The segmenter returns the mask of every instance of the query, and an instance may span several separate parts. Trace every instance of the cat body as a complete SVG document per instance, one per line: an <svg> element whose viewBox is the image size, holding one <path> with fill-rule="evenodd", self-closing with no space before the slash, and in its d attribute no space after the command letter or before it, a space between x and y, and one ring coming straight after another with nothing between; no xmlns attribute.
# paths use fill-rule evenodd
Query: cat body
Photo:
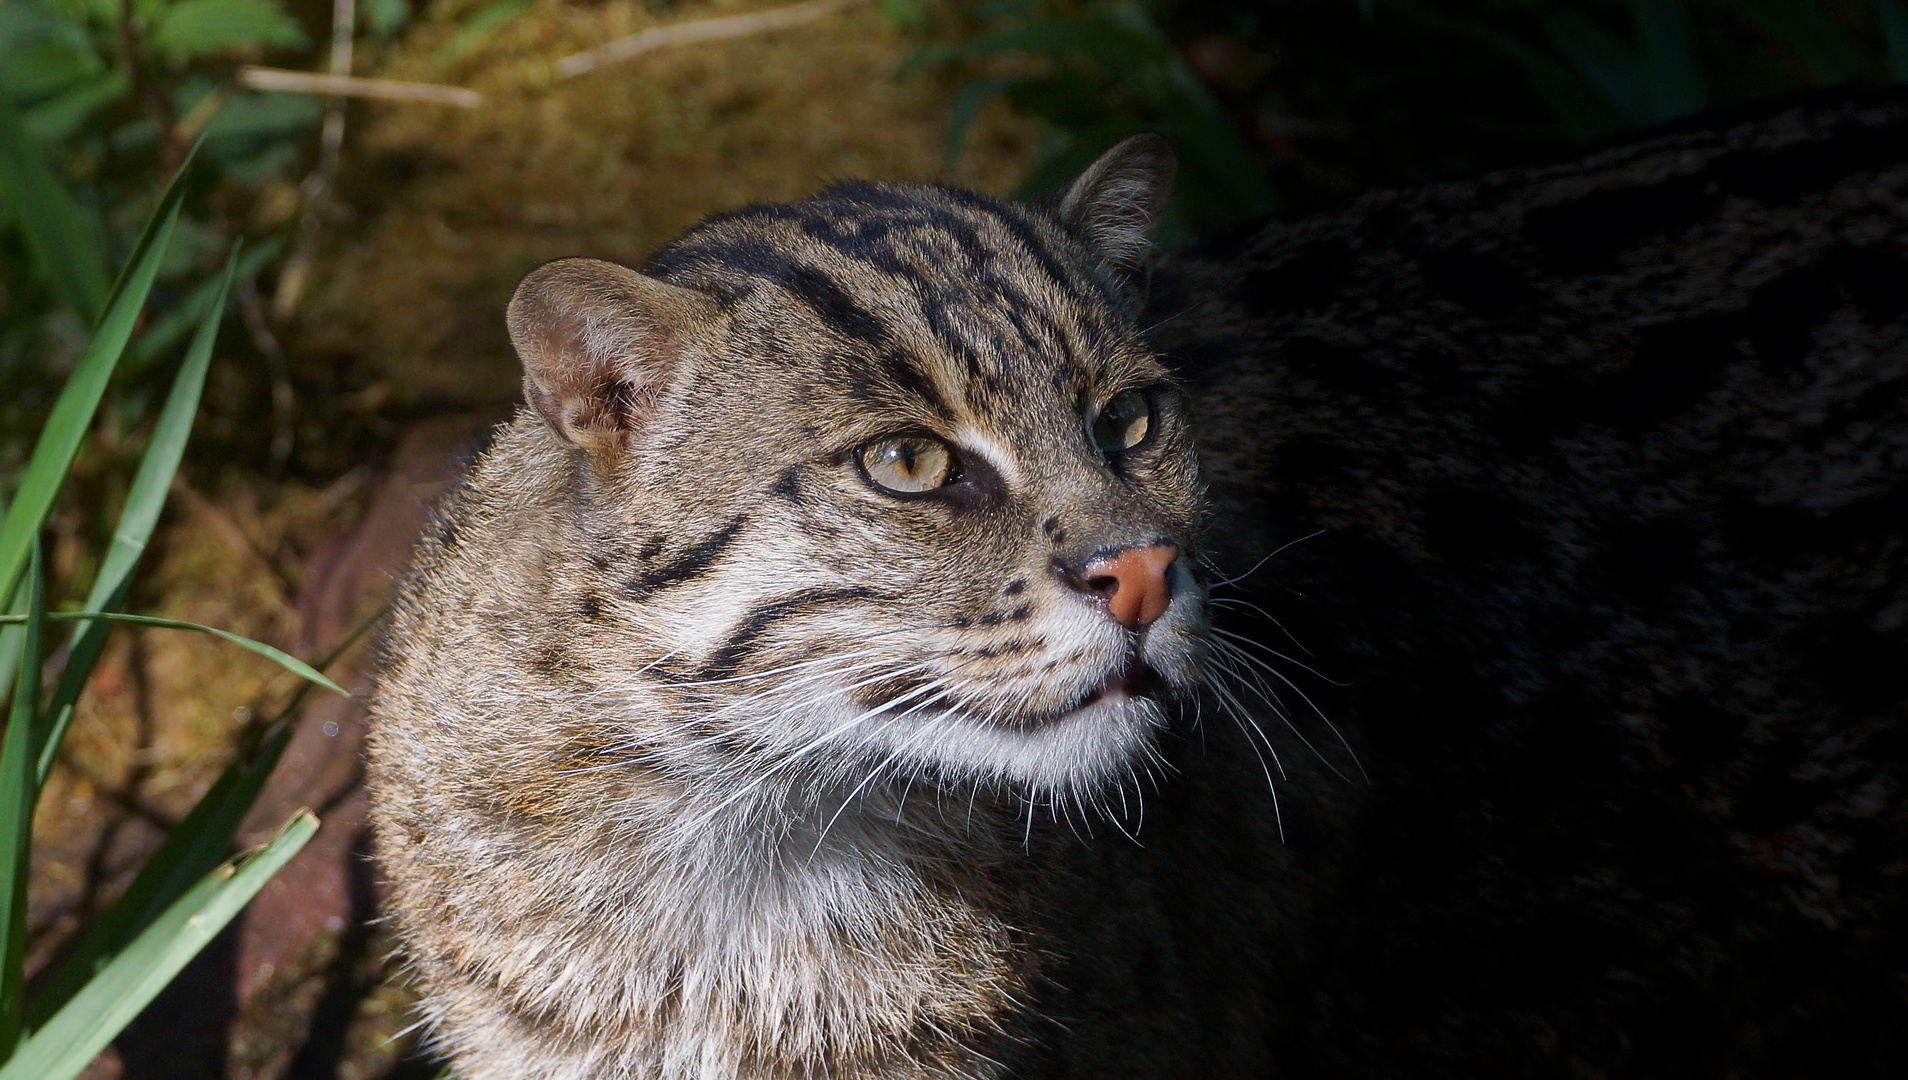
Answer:
<svg viewBox="0 0 1908 1080"><path fill-rule="evenodd" d="M1113 154L1056 214L939 189L850 184L794 206L755 208L704 224L636 272L579 259L545 265L521 286L509 312L532 406L506 428L448 505L400 597L377 701L372 777L381 856L432 1023L466 1077L994 1076L1037 972L1038 865L1021 850L1042 803L1085 812L1147 768L1171 698L1196 688L1206 642L1203 596L1193 559L1200 491L1182 405L1164 369L1140 341L1120 276L1144 249L1143 231L1171 176L1162 142L1141 139Z"/></svg>
<svg viewBox="0 0 1908 1080"><path fill-rule="evenodd" d="M376 704L370 783L392 910L435 1034L465 1077L1885 1076L1908 1062L1902 927L1908 738L1908 98L1871 93L1668 130L1557 165L1389 194L1207 244L1141 275L1144 230L1171 170L1158 143L1124 144L1047 210L910 185L856 185L711 221L635 272L565 261L532 273L510 313L530 400L449 501L402 588Z"/></svg>
<svg viewBox="0 0 1908 1080"><path fill-rule="evenodd" d="M1344 732L1372 779L1321 814L1306 796L1283 799L1291 861L1322 878L1275 982L1262 987L1281 1073L1302 1076L1895 1076L1908 1069L1908 478L1908 99L1897 90L1834 95L1685 123L1547 166L1365 197L1327 214L1264 226L1169 261L1155 287L1155 343L1186 382L1214 510L1204 546L1235 574L1289 543L1261 569L1213 595L1247 617L1229 623L1331 679L1286 669Z"/></svg>

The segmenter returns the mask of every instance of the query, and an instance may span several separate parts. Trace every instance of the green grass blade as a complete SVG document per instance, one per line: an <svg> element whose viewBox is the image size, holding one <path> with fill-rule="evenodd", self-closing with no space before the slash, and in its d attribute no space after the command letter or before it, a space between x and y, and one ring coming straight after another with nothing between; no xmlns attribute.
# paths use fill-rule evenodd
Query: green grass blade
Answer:
<svg viewBox="0 0 1908 1080"><path fill-rule="evenodd" d="M143 553L159 517L191 431L228 294L238 267L238 251L235 245L174 382L130 488L109 547L85 605L88 610L116 611L124 602L135 565ZM47 722L38 751L36 782L43 785L85 685L97 661L111 624L101 621L86 621L76 629L58 685L46 708Z"/></svg>
<svg viewBox="0 0 1908 1080"><path fill-rule="evenodd" d="M311 666L267 644L216 628L189 622L155 617L91 610L82 612L46 614L45 618L51 621L71 621L98 620L136 625L193 631L219 637L267 658L297 675L346 697L351 697L349 693ZM29 616L0 616L0 623L21 623Z"/></svg>
<svg viewBox="0 0 1908 1080"><path fill-rule="evenodd" d="M0 185L5 187L33 263L62 301L76 309L90 324L107 304L109 279L101 239L81 208L61 185L7 95L0 95Z"/></svg>
<svg viewBox="0 0 1908 1080"><path fill-rule="evenodd" d="M27 1040L0 1071L0 1080L68 1080L80 1072L316 832L319 823L309 810L301 810L265 848L218 868L167 908L161 916L85 985L71 1000Z"/></svg>
<svg viewBox="0 0 1908 1080"><path fill-rule="evenodd" d="M172 180L142 234L86 350L53 406L0 530L0 596L11 592L27 559L27 553L61 484L124 349L150 290L178 216L185 189L182 181L190 164L190 158Z"/></svg>
<svg viewBox="0 0 1908 1080"><path fill-rule="evenodd" d="M256 729L197 804L169 834L110 910L91 928L48 980L42 984L28 1014L28 1026L37 1030L46 1017L59 1010L98 969L199 878L225 858L227 849L256 797L276 767L295 730L291 722L314 685L305 682L272 720ZM326 668L343 656L385 615L381 612L360 624L314 666Z"/></svg>
<svg viewBox="0 0 1908 1080"><path fill-rule="evenodd" d="M20 657L21 646L26 630L25 622L10 622L0 625L0 693L11 687L14 673ZM23 580L15 591L13 598L6 611L10 617L26 614L29 598L30 582Z"/></svg>
<svg viewBox="0 0 1908 1080"><path fill-rule="evenodd" d="M42 653L42 617L45 601L40 549L37 542L32 545L27 582L28 602L23 624L25 631L13 687L6 731L0 743L0 906L0 1014L0 1057L10 1053L18 1045L23 1028L26 913L32 818L37 789L32 772L32 750L37 722Z"/></svg>
<svg viewBox="0 0 1908 1080"><path fill-rule="evenodd" d="M126 890L101 919L91 927L53 975L40 988L26 1019L36 1030L71 999L89 979L197 880L224 861L229 845L290 740L294 727L281 722L249 751L240 751L188 814L169 833Z"/></svg>

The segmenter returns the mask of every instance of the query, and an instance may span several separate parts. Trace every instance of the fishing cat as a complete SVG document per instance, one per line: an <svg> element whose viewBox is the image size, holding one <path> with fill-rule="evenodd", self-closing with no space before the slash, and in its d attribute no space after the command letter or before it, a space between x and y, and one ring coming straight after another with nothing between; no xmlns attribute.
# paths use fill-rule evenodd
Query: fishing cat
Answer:
<svg viewBox="0 0 1908 1080"><path fill-rule="evenodd" d="M1184 404L1166 369L1137 333L1130 287L1173 170L1163 139L1142 136L1108 153L1051 212L920 185L847 184L795 205L750 208L705 222L634 271L591 260L558 260L526 277L508 308L529 402L453 498L401 596L377 703L372 779L393 907L427 989L426 1008L464 1077L993 1076L1040 967L1038 865L1019 850L1042 803L1087 812L1149 767L1157 734L1201 681L1209 643L1197 546L1201 491Z"/></svg>
<svg viewBox="0 0 1908 1080"><path fill-rule="evenodd" d="M1158 139L1122 143L1049 206L1014 205L939 187L861 183L709 220L635 270L569 259L532 271L509 306L528 401L445 506L401 588L375 705L370 783L391 908L437 1038L465 1077L1879 1075L1903 1061L1901 897L1908 620L1908 101L1869 94L1659 133L1568 163L1368 198L1316 218L1259 227L1147 268L1145 236L1173 169Z"/></svg>

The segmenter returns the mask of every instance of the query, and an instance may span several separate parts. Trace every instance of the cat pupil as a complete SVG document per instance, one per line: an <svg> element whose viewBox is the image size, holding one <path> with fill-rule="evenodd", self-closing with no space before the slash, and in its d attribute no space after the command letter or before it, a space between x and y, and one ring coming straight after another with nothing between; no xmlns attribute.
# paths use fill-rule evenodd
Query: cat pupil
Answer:
<svg viewBox="0 0 1908 1080"><path fill-rule="evenodd" d="M1114 396L1106 405L1092 424L1092 438L1097 448L1104 454L1111 454L1137 446L1148 434L1150 427L1150 406L1144 391L1128 390Z"/></svg>
<svg viewBox="0 0 1908 1080"><path fill-rule="evenodd" d="M864 470L869 480L887 491L905 494L923 492L950 483L953 471L951 451L937 440L923 437L894 436L865 445L860 452Z"/></svg>

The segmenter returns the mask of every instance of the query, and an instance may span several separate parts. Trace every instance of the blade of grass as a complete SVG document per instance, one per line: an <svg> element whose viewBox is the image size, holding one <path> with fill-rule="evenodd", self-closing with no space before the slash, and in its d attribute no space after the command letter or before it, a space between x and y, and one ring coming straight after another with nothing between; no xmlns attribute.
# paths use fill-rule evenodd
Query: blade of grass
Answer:
<svg viewBox="0 0 1908 1080"><path fill-rule="evenodd" d="M267 658L289 671L346 697L351 695L316 669L270 645L223 630L194 623L155 617L92 610L80 612L47 613L44 617L50 621L69 621L98 620L145 626L193 631L219 637ZM30 616L0 615L0 623L21 623Z"/></svg>
<svg viewBox="0 0 1908 1080"><path fill-rule="evenodd" d="M24 623L10 623L0 626L0 688L11 687L15 669L20 657L20 648L26 629ZM8 615L22 615L27 611L30 583L23 580L15 591L13 598L6 611Z"/></svg>
<svg viewBox="0 0 1908 1080"><path fill-rule="evenodd" d="M191 431L229 290L237 272L239 252L235 245L173 384L127 495L111 542L85 605L88 610L114 611L123 606L134 569L157 522ZM61 677L45 711L50 719L36 753L36 783L44 784L79 697L100 655L111 624L90 619L76 628Z"/></svg>
<svg viewBox="0 0 1908 1080"><path fill-rule="evenodd" d="M0 95L0 182L4 183L34 265L62 299L91 323L106 306L108 294L107 260L99 237L78 203L63 188L8 98Z"/></svg>
<svg viewBox="0 0 1908 1080"><path fill-rule="evenodd" d="M0 595L10 594L27 559L27 554L97 408L99 400L121 356L146 299L177 219L185 189L183 181L191 162L190 155L169 184L155 212L146 225L84 354L58 396L0 529Z"/></svg>
<svg viewBox="0 0 1908 1080"><path fill-rule="evenodd" d="M72 999L90 979L196 881L223 861L235 834L278 761L294 730L290 724L279 724L249 752L241 752L187 815L173 828L124 893L64 960L58 970L38 989L26 1022L37 1030Z"/></svg>
<svg viewBox="0 0 1908 1080"><path fill-rule="evenodd" d="M80 1072L116 1035L317 831L318 821L309 810L300 810L264 848L219 867L180 898L19 1048L18 1053L0 1069L0 1080L67 1080Z"/></svg>
<svg viewBox="0 0 1908 1080"><path fill-rule="evenodd" d="M28 1014L28 1025L35 1029L69 1000L90 977L196 880L224 860L229 844L276 766L295 729L290 722L315 684L305 683L273 718L253 730L232 760L185 818L174 827L125 891L40 988ZM345 654L382 617L381 613L364 621L314 666L325 668Z"/></svg>
<svg viewBox="0 0 1908 1080"><path fill-rule="evenodd" d="M24 637L14 681L6 731L0 743L0 906L0 1014L0 1056L10 1054L19 1043L24 1019L24 968L27 892L32 818L36 792L32 771L32 749L37 721L42 655L42 622L45 601L40 547L36 540L31 549L27 582L28 596Z"/></svg>

